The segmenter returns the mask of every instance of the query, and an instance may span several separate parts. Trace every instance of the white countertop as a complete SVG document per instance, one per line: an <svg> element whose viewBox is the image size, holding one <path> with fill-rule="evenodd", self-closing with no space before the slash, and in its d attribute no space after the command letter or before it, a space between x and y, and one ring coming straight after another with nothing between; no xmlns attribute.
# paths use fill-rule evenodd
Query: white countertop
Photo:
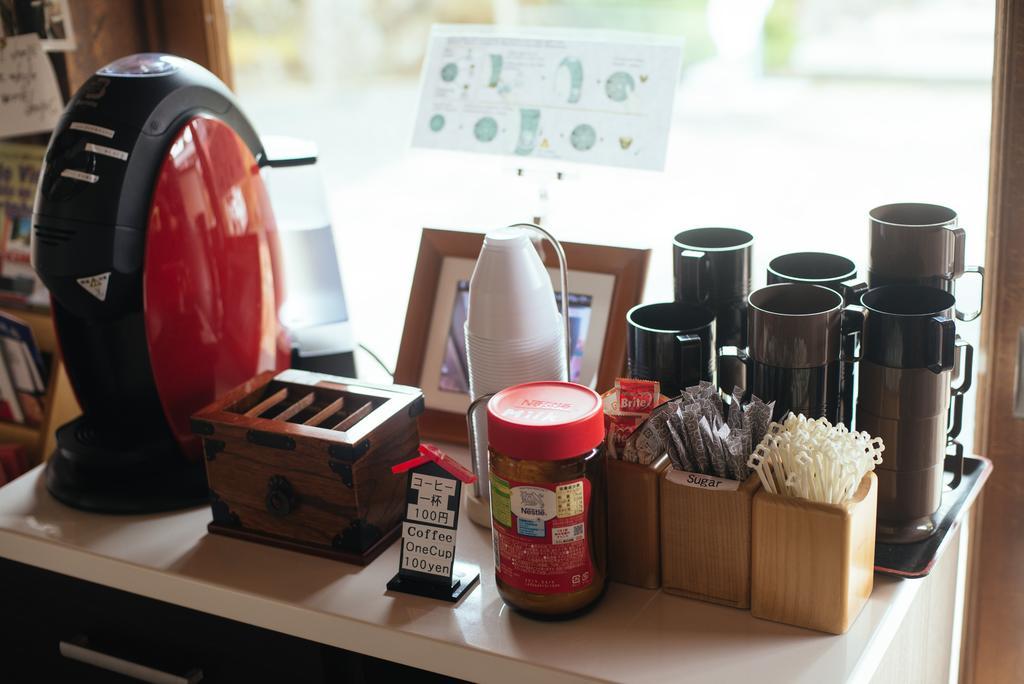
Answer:
<svg viewBox="0 0 1024 684"><path fill-rule="evenodd" d="M146 516L110 516L80 512L56 502L44 489L41 467L0 489L0 556L81 579L329 645L462 678L494 682L555 681L704 682L813 683L869 680L924 580L897 580L876 574L874 594L847 635L832 636L755 619L747 612L612 583L600 604L588 615L566 622L538 622L516 614L503 604L494 586L489 533L463 518L458 535L457 559L481 565L481 583L456 605L387 591L384 585L397 571L399 544L394 544L372 564L362 567L206 533L209 508Z"/></svg>

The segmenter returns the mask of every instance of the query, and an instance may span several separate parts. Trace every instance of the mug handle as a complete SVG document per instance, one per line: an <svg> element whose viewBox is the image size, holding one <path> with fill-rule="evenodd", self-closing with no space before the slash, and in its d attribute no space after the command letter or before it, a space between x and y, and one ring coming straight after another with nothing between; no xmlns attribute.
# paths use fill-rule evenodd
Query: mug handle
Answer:
<svg viewBox="0 0 1024 684"><path fill-rule="evenodd" d="M955 314L957 319L965 322L969 322L977 319L981 313L984 296L984 268L981 266L971 266L963 268L965 274L977 274L980 280L980 296L978 308L974 311L967 313L957 310Z"/></svg>
<svg viewBox="0 0 1024 684"><path fill-rule="evenodd" d="M947 438L952 440L958 437L962 428L963 404L963 399L964 395L959 394L952 397L951 408L951 413L948 419L948 423Z"/></svg>
<svg viewBox="0 0 1024 684"><path fill-rule="evenodd" d="M933 342L934 336L929 341L929 363L927 367L935 374L954 368L955 323L952 319L942 316L931 317L930 324L936 330L938 342Z"/></svg>
<svg viewBox="0 0 1024 684"><path fill-rule="evenodd" d="M963 474L964 454L963 446L960 442L950 439L946 447L952 446L954 450L953 454L946 453L944 461L944 471L953 473L953 478L949 485L950 489L956 489L961 483Z"/></svg>
<svg viewBox="0 0 1024 684"><path fill-rule="evenodd" d="M862 296L866 293L869 288L867 282L862 282L850 283L844 282L839 284L844 301L849 305L860 305Z"/></svg>
<svg viewBox="0 0 1024 684"><path fill-rule="evenodd" d="M682 268L676 285L675 300L680 301L704 304L710 299L710 260L706 252L685 249L680 252L681 259L695 261L695 268ZM697 297L685 296L690 292L697 292ZM705 285L706 291L701 291L702 281Z"/></svg>
<svg viewBox="0 0 1024 684"><path fill-rule="evenodd" d="M697 360L697 368L701 369L703 365L702 352L701 347L702 341L699 335L689 334L675 335L678 344L677 351L678 357L681 362L687 350L691 348L695 349ZM680 370L682 370L682 363L679 363ZM700 376L703 377L703 372ZM685 387L680 388L685 390Z"/></svg>
<svg viewBox="0 0 1024 684"><path fill-rule="evenodd" d="M851 348L851 355L843 360L849 363L858 362L861 358L861 346L859 342L862 336L865 319L865 311L864 307L857 305L848 305L842 310L841 329L841 333L842 337L852 336L854 342Z"/></svg>
<svg viewBox="0 0 1024 684"><path fill-rule="evenodd" d="M973 355L973 346L968 342L957 335L954 343L958 356L956 364L960 369L961 385L950 388L953 394L959 396L964 394L972 387Z"/></svg>
<svg viewBox="0 0 1024 684"><path fill-rule="evenodd" d="M723 346L718 348L718 359L720 364L722 359L729 358L735 359L744 365L745 371L745 383L746 393L750 393L752 386L752 360L745 350L734 346Z"/></svg>
<svg viewBox="0 0 1024 684"><path fill-rule="evenodd" d="M957 228L950 229L954 238L954 258L951 278L955 279L964 274L965 268L965 257L966 235L965 229L957 227Z"/></svg>

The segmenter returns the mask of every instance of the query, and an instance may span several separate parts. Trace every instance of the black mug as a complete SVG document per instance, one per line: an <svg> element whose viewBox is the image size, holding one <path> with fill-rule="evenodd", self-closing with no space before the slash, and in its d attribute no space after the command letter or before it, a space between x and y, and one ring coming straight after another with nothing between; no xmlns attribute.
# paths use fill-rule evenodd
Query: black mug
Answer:
<svg viewBox="0 0 1024 684"><path fill-rule="evenodd" d="M782 255L772 259L767 268L767 281L769 285L783 282L812 284L827 287L842 295L847 305L857 305L862 295L868 288L866 283L858 280L857 267L853 261L840 255L820 252L800 252Z"/></svg>
<svg viewBox="0 0 1024 684"><path fill-rule="evenodd" d="M962 381L951 389L954 404L952 408L952 426L949 431L950 445L961 455L962 450L953 439L959 435L961 406L954 402L971 388L973 368L973 347L956 333L956 301L953 295L942 289L919 285L889 285L871 289L861 297L865 315L862 349L864 362L892 369L928 369L931 373L944 376L948 385L958 376ZM955 457L946 461L946 470L953 472L957 484L962 474L962 458ZM861 385L866 380L862 374Z"/></svg>
<svg viewBox="0 0 1024 684"><path fill-rule="evenodd" d="M865 311L864 335L862 343L863 359L876 364L892 368L927 368L936 373L954 369L957 338L955 320L956 298L945 290L921 285L889 285L868 290L861 298Z"/></svg>
<svg viewBox="0 0 1024 684"><path fill-rule="evenodd" d="M708 306L715 312L718 343L724 345L744 345L746 341L746 297L751 290L753 235L740 229L723 227L701 227L679 232L673 240L674 301Z"/></svg>
<svg viewBox="0 0 1024 684"><path fill-rule="evenodd" d="M788 412L802 413L810 418L826 417L832 424L841 421L842 363L857 361L844 353L844 339L861 331L863 321L860 307L844 305L843 297L833 290L817 285L784 283L766 286L755 291L748 298L749 328L748 351L729 347L720 347L719 358L736 357L747 367L746 398L752 394L767 402L775 401L773 419L778 420Z"/></svg>
<svg viewBox="0 0 1024 684"><path fill-rule="evenodd" d="M634 306L627 314L627 356L629 377L659 381L662 394L673 398L687 387L698 384L701 380L714 383L717 379L715 317L711 310L700 305L669 302Z"/></svg>
<svg viewBox="0 0 1024 684"><path fill-rule="evenodd" d="M961 483L963 464L963 447L955 440L962 427L963 395L970 389L974 349L957 335L954 321L956 301L953 295L941 289L918 285L893 285L870 289L862 298L865 313L862 366L860 371L857 427L885 440L887 450L878 469L878 538L891 543L917 542L936 532L934 516L939 507L944 486L942 472L953 472L952 489ZM956 367L960 368L961 383L953 386Z"/></svg>
<svg viewBox="0 0 1024 684"><path fill-rule="evenodd" d="M767 284L788 282L820 285L836 291L842 296L846 305L859 305L861 297L868 288L866 282L858 280L856 263L846 257L830 253L814 252L800 252L778 256L770 262L767 268ZM855 379L853 362L843 362L839 414L840 421L848 427L852 427L855 401L854 396ZM856 356L857 335L848 335L843 340L845 357L852 358Z"/></svg>

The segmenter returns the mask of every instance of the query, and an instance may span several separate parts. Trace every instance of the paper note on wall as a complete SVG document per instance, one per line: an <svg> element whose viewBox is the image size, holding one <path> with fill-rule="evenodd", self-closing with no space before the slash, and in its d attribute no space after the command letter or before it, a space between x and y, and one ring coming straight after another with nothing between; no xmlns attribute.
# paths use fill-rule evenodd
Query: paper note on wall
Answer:
<svg viewBox="0 0 1024 684"><path fill-rule="evenodd" d="M32 34L7 37L0 42L0 138L52 131L63 109L62 97L52 65L44 51L39 36Z"/></svg>
<svg viewBox="0 0 1024 684"><path fill-rule="evenodd" d="M476 27L434 26L424 64L413 146L658 170L663 170L682 53L679 39L625 33L570 30L534 30L524 33Z"/></svg>

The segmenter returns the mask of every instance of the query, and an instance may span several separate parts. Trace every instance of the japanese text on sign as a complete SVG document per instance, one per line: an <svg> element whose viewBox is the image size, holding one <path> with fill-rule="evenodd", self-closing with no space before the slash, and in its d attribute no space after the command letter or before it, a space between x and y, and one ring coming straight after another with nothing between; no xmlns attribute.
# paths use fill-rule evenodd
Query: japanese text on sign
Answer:
<svg viewBox="0 0 1024 684"><path fill-rule="evenodd" d="M411 476L411 488L415 493L416 503L408 503L406 519L410 521L424 522L451 528L455 528L457 523L456 514L458 502L453 499L456 493L456 480L415 473Z"/></svg>

